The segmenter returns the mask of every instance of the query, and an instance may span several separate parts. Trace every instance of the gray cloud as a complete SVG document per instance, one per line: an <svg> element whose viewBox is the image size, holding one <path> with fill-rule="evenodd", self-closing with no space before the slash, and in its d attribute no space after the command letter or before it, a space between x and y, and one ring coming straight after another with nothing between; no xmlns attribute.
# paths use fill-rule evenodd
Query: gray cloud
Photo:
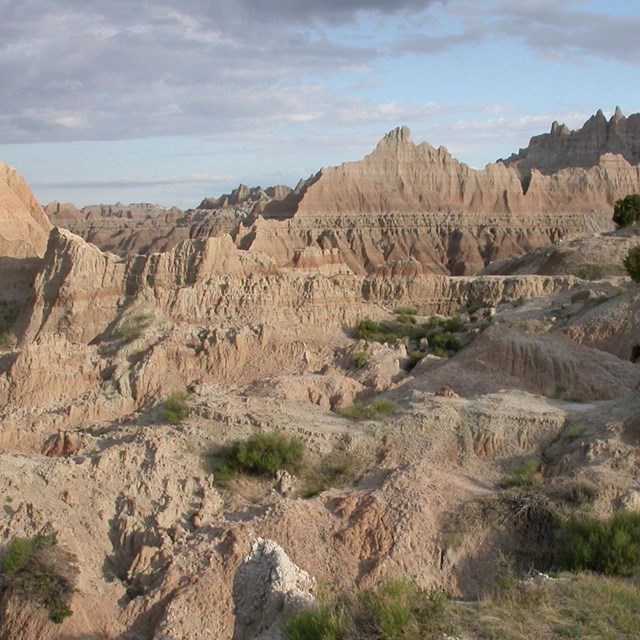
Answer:
<svg viewBox="0 0 640 640"><path fill-rule="evenodd" d="M189 133L214 135L257 122L303 121L314 118L336 97L308 79L367 67L379 54L374 46L331 42L324 24L349 23L363 10L390 13L424 8L436 0L406 0L397 2L354 0L306 4L297 0L239 0L235 2L194 0L145 2L77 0L9 0L0 11L0 78L3 88L3 111L0 117L0 142L14 142L106 139Z"/></svg>
<svg viewBox="0 0 640 640"><path fill-rule="evenodd" d="M4 0L0 8L0 80L4 94L0 116L0 143L99 140L186 134L232 138L251 128L285 129L292 123L328 123L349 126L353 121L396 124L409 117L419 120L434 114L432 107L372 103L332 88L324 81L341 73L360 72L365 85L370 78L367 72L379 59L407 54L431 54L498 38L516 38L541 55L560 60L572 60L591 54L637 65L640 58L640 20L595 14L586 10L583 1L495 0L330 0L308 4L299 0L160 0L150 1L109 0ZM365 11L386 18L411 14L402 42L387 44L364 38L337 41L332 31L336 25L353 26ZM460 21L458 31L437 36L429 31L429 8L436 5Z"/></svg>
<svg viewBox="0 0 640 640"><path fill-rule="evenodd" d="M561 62L578 62L587 55L615 60L633 66L640 66L640 14L634 17L606 14L587 9L584 0L564 0L561 4L556 0L488 0L481 5L475 0L453 0L449 5L451 13L459 18L463 26L461 32L439 37L421 36L409 42L408 46L414 50L437 51L468 44L491 38L511 38L520 40L535 52L547 58Z"/></svg>

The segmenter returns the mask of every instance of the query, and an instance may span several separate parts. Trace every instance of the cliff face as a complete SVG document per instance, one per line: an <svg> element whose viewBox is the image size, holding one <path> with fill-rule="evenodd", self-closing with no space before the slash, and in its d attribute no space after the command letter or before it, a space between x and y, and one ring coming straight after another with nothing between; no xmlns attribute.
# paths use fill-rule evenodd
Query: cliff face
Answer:
<svg viewBox="0 0 640 640"><path fill-rule="evenodd" d="M600 111L576 133L554 123L551 133L533 138L527 150L477 171L454 159L444 147L435 148L426 143L415 145L406 126L388 133L365 159L323 169L291 191L281 186L264 190L241 185L229 195L205 199L196 211L138 217L83 211L84 220L68 222L67 227L104 249L124 255L169 249L184 239L229 234L240 249L270 253L280 267L297 267L306 262L300 258L308 249L315 250L314 265L342 263L355 273L369 273L402 259L417 260L429 273L471 276L493 261L516 256L572 235L612 230L611 214L614 201L630 193L640 192L640 114L626 118L618 111L608 123Z"/></svg>
<svg viewBox="0 0 640 640"><path fill-rule="evenodd" d="M46 249L48 236L52 225L24 179L12 168L0 162L0 332L4 331L11 322L17 308L27 300L31 294L31 285Z"/></svg>
<svg viewBox="0 0 640 640"><path fill-rule="evenodd" d="M24 179L12 168L0 162L0 255L5 257L24 258L43 257L46 248L48 235L52 225L34 196Z"/></svg>
<svg viewBox="0 0 640 640"><path fill-rule="evenodd" d="M627 118L617 107L615 113L608 122L601 109L586 122L582 128L576 131L569 130L567 126L554 121L550 133L532 137L528 146L505 160L500 161L506 165L515 167L522 177L529 176L533 168L547 175L568 167L587 168L598 165L602 156L606 154L619 155L632 165L640 164L640 114L634 114Z"/></svg>

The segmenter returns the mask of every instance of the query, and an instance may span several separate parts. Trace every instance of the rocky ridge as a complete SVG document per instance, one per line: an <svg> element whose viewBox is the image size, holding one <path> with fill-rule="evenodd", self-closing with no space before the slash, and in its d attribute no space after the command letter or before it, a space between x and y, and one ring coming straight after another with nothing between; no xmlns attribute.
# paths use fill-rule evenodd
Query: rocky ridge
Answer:
<svg viewBox="0 0 640 640"><path fill-rule="evenodd" d="M454 159L444 147L436 149L427 143L414 144L406 126L388 133L365 159L322 170L292 190L280 186L264 190L241 185L229 195L205 199L198 210L187 212L178 220L163 223L153 232L154 222L148 217L140 228L115 231L109 218L68 223L69 228L103 248L123 255L169 248L184 238L229 233L238 247L252 251L269 251L280 267L296 267L301 253L308 249L333 252L355 273L368 273L406 257L416 260L434 274L473 275L493 261L520 255L572 235L612 230L611 211L615 200L640 190L640 170L637 157L640 146L639 115L625 118L619 111L608 123L600 111L576 133L554 124L551 134L534 138L528 148L506 160L475 170Z"/></svg>

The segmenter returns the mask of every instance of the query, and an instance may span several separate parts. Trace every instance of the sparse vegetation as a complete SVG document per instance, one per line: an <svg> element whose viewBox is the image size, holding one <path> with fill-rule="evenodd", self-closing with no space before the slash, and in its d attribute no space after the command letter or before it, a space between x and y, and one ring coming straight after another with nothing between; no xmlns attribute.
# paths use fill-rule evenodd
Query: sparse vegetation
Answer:
<svg viewBox="0 0 640 640"><path fill-rule="evenodd" d="M516 579L500 593L482 600L475 606L453 606L450 610L454 623L461 632L458 637L503 640L539 640L543 638L574 638L584 640L620 639L640 640L640 590L637 585L593 575L563 575L554 580L536 579L522 581Z"/></svg>
<svg viewBox="0 0 640 640"><path fill-rule="evenodd" d="M411 315L415 316L418 312L417 308L410 306L399 306L393 311L397 315Z"/></svg>
<svg viewBox="0 0 640 640"><path fill-rule="evenodd" d="M146 329L153 323L153 316L149 314L137 314L126 319L115 332L115 337L127 344L141 337Z"/></svg>
<svg viewBox="0 0 640 640"><path fill-rule="evenodd" d="M384 399L379 399L368 405L364 405L357 403L349 407L340 410L339 413L356 421L371 420L379 420L390 416L396 409L396 405L393 401Z"/></svg>
<svg viewBox="0 0 640 640"><path fill-rule="evenodd" d="M562 544L559 549L559 562L563 568L573 571L593 571L612 576L630 576L640 569L640 512L618 512L605 521L575 517L569 520L563 528Z"/></svg>
<svg viewBox="0 0 640 640"><path fill-rule="evenodd" d="M306 610L292 616L285 625L285 637L289 640L424 640L442 638L444 633L453 631L447 620L446 613L449 603L440 591L424 592L409 580L397 579L388 581L377 587L360 594L327 601L316 609Z"/></svg>
<svg viewBox="0 0 640 640"><path fill-rule="evenodd" d="M356 330L357 337L365 340L382 343L395 344L402 340L415 352L420 351L424 353L430 352L440 357L448 357L453 355L469 342L478 331L472 331L472 325L467 325L460 317L446 318L438 316L432 316L419 324L414 316L406 312L413 309L409 307L399 307L396 311L396 321L377 322L367 317L360 322ZM427 339L429 346L425 352L420 343L423 338Z"/></svg>
<svg viewBox="0 0 640 640"><path fill-rule="evenodd" d="M577 480L570 485L568 490L567 497L571 502L578 506L582 506L593 502L599 494L598 486L590 482L583 480Z"/></svg>
<svg viewBox="0 0 640 640"><path fill-rule="evenodd" d="M599 280L609 276L617 276L624 275L624 271L622 267L618 265L587 263L576 266L572 271L571 269L571 274L581 279L591 281Z"/></svg>
<svg viewBox="0 0 640 640"><path fill-rule="evenodd" d="M538 460L533 459L529 459L522 462L505 481L505 485L509 487L516 487L521 489L530 490L538 489L542 484L542 475L540 472L540 464Z"/></svg>
<svg viewBox="0 0 640 640"><path fill-rule="evenodd" d="M16 321L19 314L19 310L14 308L2 308L0 314L0 349L7 349L13 347L16 341L15 335L12 329Z"/></svg>
<svg viewBox="0 0 640 640"><path fill-rule="evenodd" d="M416 365L421 360L425 357L426 353L424 351L416 350L409 354L409 363L407 369L412 370Z"/></svg>
<svg viewBox="0 0 640 640"><path fill-rule="evenodd" d="M175 425L179 424L188 418L190 414L190 408L187 401L189 397L189 394L182 392L177 392L170 395L165 401L162 406L161 413L162 420L169 424Z"/></svg>
<svg viewBox="0 0 640 640"><path fill-rule="evenodd" d="M613 221L619 228L624 227L637 222L640 220L640 194L631 194L615 202L614 208Z"/></svg>
<svg viewBox="0 0 640 640"><path fill-rule="evenodd" d="M434 333L429 339L429 343L434 351L437 349L441 351L446 355L450 355L460 350L462 346L457 338L449 331L438 333Z"/></svg>
<svg viewBox="0 0 640 640"><path fill-rule="evenodd" d="M236 473L245 473L257 475L272 475L280 469L295 473L299 470L304 452L304 443L300 438L287 436L279 431L272 432L260 432L243 441L238 441L228 445L211 455L214 477L219 484L227 484Z"/></svg>
<svg viewBox="0 0 640 640"><path fill-rule="evenodd" d="M360 470L360 466L354 454L343 449L336 449L323 457L318 465L308 468L304 476L304 485L302 491L302 496L306 498L312 497L331 487L342 486L351 482L356 478Z"/></svg>
<svg viewBox="0 0 640 640"><path fill-rule="evenodd" d="M355 368L361 369L371 362L372 358L371 354L365 351L359 351L352 354L352 363Z"/></svg>
<svg viewBox="0 0 640 640"><path fill-rule="evenodd" d="M636 283L640 283L640 244L630 250L624 260L623 264L628 274Z"/></svg>
<svg viewBox="0 0 640 640"><path fill-rule="evenodd" d="M559 579L532 578L522 581L512 574L500 580L499 588L475 603L450 602L440 591L422 591L409 580L394 580L359 595L344 595L325 600L317 608L304 610L290 617L285 626L285 639L290 640L440 640L444 638L471 638L499 640L538 640L542 638L579 638L583 640L619 639L640 640L640 590L636 584L594 575L561 575Z"/></svg>
<svg viewBox="0 0 640 640"><path fill-rule="evenodd" d="M565 432L565 436L569 441L573 441L579 438L584 432L584 426L575 424L569 426Z"/></svg>
<svg viewBox="0 0 640 640"><path fill-rule="evenodd" d="M2 588L11 588L20 598L47 609L51 622L61 623L72 614L69 604L74 590L75 565L73 557L58 547L54 536L37 536L30 538L14 538L9 542L2 566Z"/></svg>

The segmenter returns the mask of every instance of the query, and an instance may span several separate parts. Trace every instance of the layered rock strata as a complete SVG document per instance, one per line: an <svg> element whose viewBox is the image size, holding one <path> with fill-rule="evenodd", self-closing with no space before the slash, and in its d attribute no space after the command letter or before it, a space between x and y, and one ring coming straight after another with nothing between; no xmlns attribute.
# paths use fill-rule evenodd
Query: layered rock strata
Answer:
<svg viewBox="0 0 640 640"><path fill-rule="evenodd" d="M491 262L523 254L571 235L611 230L612 206L617 199L640 190L640 114L625 118L619 111L608 123L600 111L578 133L554 123L550 134L533 138L528 148L506 160L475 170L453 158L444 147L435 148L426 143L415 145L406 126L391 131L364 160L323 169L293 189L275 187L265 190L243 186L219 198L206 198L197 210L172 217L148 217L142 224L125 222L110 217L99 219L83 212L82 219L61 223L103 248L123 255L171 248L182 239L229 233L241 249L270 252L279 266L296 266L297 256L307 248L338 252L347 266L356 273L369 273L402 259L413 258L434 274L472 275Z"/></svg>

